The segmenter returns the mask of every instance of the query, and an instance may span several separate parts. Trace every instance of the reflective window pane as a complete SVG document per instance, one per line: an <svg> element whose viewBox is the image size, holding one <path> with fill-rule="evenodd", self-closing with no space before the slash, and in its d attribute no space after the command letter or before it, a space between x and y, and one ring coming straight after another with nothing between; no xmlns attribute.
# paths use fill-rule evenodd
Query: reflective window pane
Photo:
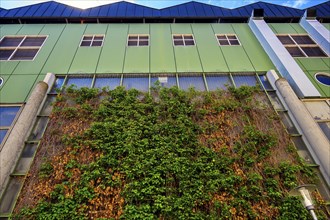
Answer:
<svg viewBox="0 0 330 220"><path fill-rule="evenodd" d="M286 47L286 48L291 55L291 56L296 57L305 57L305 56L298 47Z"/></svg>
<svg viewBox="0 0 330 220"><path fill-rule="evenodd" d="M305 53L308 57L327 57L327 55L318 47L301 47L301 48Z"/></svg>
<svg viewBox="0 0 330 220"><path fill-rule="evenodd" d="M19 45L23 39L25 37L4 37L2 41L0 43L0 47L15 47Z"/></svg>
<svg viewBox="0 0 330 220"><path fill-rule="evenodd" d="M147 77L132 77L128 76L123 78L123 86L127 89L132 89L132 88L136 89L140 91L149 91L149 78Z"/></svg>
<svg viewBox="0 0 330 220"><path fill-rule="evenodd" d="M277 36L279 40L280 40L283 45L294 44L295 44L293 40L287 35L283 36Z"/></svg>
<svg viewBox="0 0 330 220"><path fill-rule="evenodd" d="M14 49L7 49L9 50L5 49L7 50L0 49L0 60L8 60L10 56L11 56L14 51Z"/></svg>
<svg viewBox="0 0 330 220"><path fill-rule="evenodd" d="M14 54L11 59L12 60L33 60L35 56L39 50L40 49L18 49Z"/></svg>
<svg viewBox="0 0 330 220"><path fill-rule="evenodd" d="M295 41L298 44L315 44L315 43L308 35L300 36L291 35L291 36Z"/></svg>
<svg viewBox="0 0 330 220"><path fill-rule="evenodd" d="M121 78L119 77L99 77L95 79L94 87L97 88L109 87L110 90L112 90L116 88L116 87L120 85Z"/></svg>
<svg viewBox="0 0 330 220"><path fill-rule="evenodd" d="M88 87L90 88L92 83L92 78L78 77L72 77L68 78L66 86L68 87L72 85L75 85L77 88Z"/></svg>
<svg viewBox="0 0 330 220"><path fill-rule="evenodd" d="M229 86L232 86L232 84L228 75L210 76L206 75L206 79L208 87L208 88L210 91L214 91L218 89L226 89L228 85Z"/></svg>
<svg viewBox="0 0 330 220"><path fill-rule="evenodd" d="M0 109L0 126L3 127L7 127L11 126L11 125L17 114L20 108L19 106L1 106Z"/></svg>
<svg viewBox="0 0 330 220"><path fill-rule="evenodd" d="M61 88L65 79L65 77L57 77L57 78L55 82L51 91L49 92L51 93L55 93L56 91L56 90Z"/></svg>
<svg viewBox="0 0 330 220"><path fill-rule="evenodd" d="M0 132L0 144L1 144L5 137L7 133L8 129L1 129Z"/></svg>
<svg viewBox="0 0 330 220"><path fill-rule="evenodd" d="M192 87L199 91L206 91L204 81L202 76L179 76L179 85L181 89L186 90L187 90Z"/></svg>
<svg viewBox="0 0 330 220"><path fill-rule="evenodd" d="M177 84L176 77L174 76L161 76L161 78L154 76L152 76L151 79L151 86L154 86L157 81L160 83L160 86L168 88L175 86L177 86Z"/></svg>
<svg viewBox="0 0 330 220"><path fill-rule="evenodd" d="M273 89L266 76L267 75L259 75L259 78L263 85L266 90L273 90Z"/></svg>
<svg viewBox="0 0 330 220"><path fill-rule="evenodd" d="M36 46L40 47L44 42L46 38L47 37L26 37L22 44L20 45L22 46L31 47Z"/></svg>
<svg viewBox="0 0 330 220"><path fill-rule="evenodd" d="M243 75L233 75L233 78L236 86L239 87L244 85L249 86L256 86L257 84L257 80L255 76Z"/></svg>

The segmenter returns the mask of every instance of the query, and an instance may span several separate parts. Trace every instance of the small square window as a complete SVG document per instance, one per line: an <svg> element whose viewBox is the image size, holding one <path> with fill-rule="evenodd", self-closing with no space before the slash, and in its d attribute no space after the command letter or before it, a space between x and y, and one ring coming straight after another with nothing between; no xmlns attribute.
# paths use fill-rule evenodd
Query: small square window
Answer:
<svg viewBox="0 0 330 220"><path fill-rule="evenodd" d="M138 34L136 35L129 35L128 37L127 46L149 46L149 36L144 34L143 35Z"/></svg>
<svg viewBox="0 0 330 220"><path fill-rule="evenodd" d="M194 38L192 34L183 34L185 35L180 34L176 34L172 36L173 41L173 45L176 46L194 46L195 44Z"/></svg>
<svg viewBox="0 0 330 220"><path fill-rule="evenodd" d="M84 35L80 44L80 47L99 47L103 45L104 36L102 35Z"/></svg>
<svg viewBox="0 0 330 220"><path fill-rule="evenodd" d="M240 43L236 35L230 34L226 35L228 34L217 34L216 37L218 41L218 43L220 46L224 46L233 45L233 46L240 45Z"/></svg>
<svg viewBox="0 0 330 220"><path fill-rule="evenodd" d="M279 35L281 36L277 36L279 40L280 40L283 45L286 45L295 44L293 40L288 36L283 36Z"/></svg>

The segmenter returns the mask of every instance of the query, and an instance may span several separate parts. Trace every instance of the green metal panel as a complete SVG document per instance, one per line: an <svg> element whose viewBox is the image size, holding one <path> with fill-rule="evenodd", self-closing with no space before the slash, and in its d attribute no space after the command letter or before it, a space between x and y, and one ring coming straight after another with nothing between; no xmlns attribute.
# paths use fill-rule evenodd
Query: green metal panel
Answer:
<svg viewBox="0 0 330 220"><path fill-rule="evenodd" d="M204 72L228 72L229 70L222 53L212 28L211 25L207 24L192 24L192 27L196 42L196 46L198 50L200 58Z"/></svg>
<svg viewBox="0 0 330 220"><path fill-rule="evenodd" d="M19 63L19 61L0 61L0 74L10 74L14 71L16 67Z"/></svg>
<svg viewBox="0 0 330 220"><path fill-rule="evenodd" d="M323 62L329 67L328 70L330 70L330 58L322 58Z"/></svg>
<svg viewBox="0 0 330 220"><path fill-rule="evenodd" d="M79 47L76 53L72 64L70 68L69 73L95 73L99 59L101 51L102 51L103 47ZM105 34L107 30L108 25L106 24L88 24L85 31L84 35L103 34Z"/></svg>
<svg viewBox="0 0 330 220"><path fill-rule="evenodd" d="M305 73L313 84L318 90L321 93L322 97L330 97L330 91L329 86L324 85L318 82L317 81L314 76L316 72L317 71L305 71Z"/></svg>
<svg viewBox="0 0 330 220"><path fill-rule="evenodd" d="M31 24L27 25L23 25L23 26L17 33L17 35L38 35L45 25L46 24Z"/></svg>
<svg viewBox="0 0 330 220"><path fill-rule="evenodd" d="M203 72L203 71L199 55L196 46L174 46L174 51L177 70L177 72ZM193 34L192 29L190 24L171 24L171 28L172 34Z"/></svg>
<svg viewBox="0 0 330 220"><path fill-rule="evenodd" d="M176 72L175 60L174 56L170 25L168 24L150 24L150 37L151 35L150 42L150 73L165 72Z"/></svg>
<svg viewBox="0 0 330 220"><path fill-rule="evenodd" d="M0 25L0 38L1 38L6 35L16 35L18 31L22 28L22 25L18 24L9 24L5 25Z"/></svg>
<svg viewBox="0 0 330 220"><path fill-rule="evenodd" d="M10 76L11 75L6 75L0 74L0 76L3 80L3 82L1 86L0 85L0 90L1 92L2 87L3 89L8 80ZM0 98L0 102L1 104L1 100Z"/></svg>
<svg viewBox="0 0 330 220"><path fill-rule="evenodd" d="M229 68L230 72L254 72L255 70L252 65L242 46L222 46L222 50L227 63Z"/></svg>
<svg viewBox="0 0 330 220"><path fill-rule="evenodd" d="M324 27L326 27L330 32L330 23L322 23Z"/></svg>
<svg viewBox="0 0 330 220"><path fill-rule="evenodd" d="M329 66L327 66L325 62L324 62L322 58L295 58L296 62L297 60L299 65L300 63L301 68L306 71L329 71Z"/></svg>
<svg viewBox="0 0 330 220"><path fill-rule="evenodd" d="M235 34L235 32L231 24L211 24L211 25L213 29L215 34Z"/></svg>
<svg viewBox="0 0 330 220"><path fill-rule="evenodd" d="M42 68L47 60L59 37L65 26L64 24L46 24L40 32L39 35L47 35L48 37L34 60L35 61L21 61L18 65L13 74L39 74ZM44 73L51 72L53 71L51 70L45 70L44 68Z"/></svg>
<svg viewBox="0 0 330 220"><path fill-rule="evenodd" d="M239 46L220 46L220 48L224 56L226 62L228 66L230 72L243 72L245 71L252 72L256 71L253 66L243 47L243 45ZM240 31L237 33L235 31L232 24L212 24L213 29L215 34L237 34L237 35L238 39L245 38L244 33L240 33L243 31ZM236 29L240 30L240 28L238 25ZM243 39L244 43L246 41ZM251 34L253 33L248 33Z"/></svg>
<svg viewBox="0 0 330 220"><path fill-rule="evenodd" d="M67 73L74 57L78 47L83 34L85 30L86 26L85 24L67 24L60 37L48 59L45 64L44 69L43 67L42 72L50 72L54 73L59 74Z"/></svg>
<svg viewBox="0 0 330 220"><path fill-rule="evenodd" d="M21 103L25 101L32 88L33 85L38 75L11 75L2 89L1 88L0 97L1 103Z"/></svg>
<svg viewBox="0 0 330 220"><path fill-rule="evenodd" d="M298 29L295 24L293 27L292 25L288 23L269 23L268 25L273 29L275 34L296 34L298 33L296 29L294 27L296 27ZM305 33L304 31L303 33Z"/></svg>
<svg viewBox="0 0 330 220"><path fill-rule="evenodd" d="M107 32L103 46L103 48L107 48L102 50L97 68L96 73L123 73L123 66L125 55L126 45L127 41L128 25L126 24L109 24Z"/></svg>
<svg viewBox="0 0 330 220"><path fill-rule="evenodd" d="M171 24L171 30L172 34L192 34L192 32L191 25L189 24Z"/></svg>
<svg viewBox="0 0 330 220"><path fill-rule="evenodd" d="M292 23L290 24L292 28L296 30L296 33L301 34L306 34L307 33L305 29L298 23Z"/></svg>
<svg viewBox="0 0 330 220"><path fill-rule="evenodd" d="M267 71L271 69L276 69L266 53L257 39L254 35L251 30L247 24L232 24L232 26L242 45L253 66L256 71Z"/></svg>
<svg viewBox="0 0 330 220"><path fill-rule="evenodd" d="M126 49L124 67L124 73L149 73L149 52L150 46L135 47L128 47L127 45ZM129 27L128 34L149 34L149 24L130 24Z"/></svg>

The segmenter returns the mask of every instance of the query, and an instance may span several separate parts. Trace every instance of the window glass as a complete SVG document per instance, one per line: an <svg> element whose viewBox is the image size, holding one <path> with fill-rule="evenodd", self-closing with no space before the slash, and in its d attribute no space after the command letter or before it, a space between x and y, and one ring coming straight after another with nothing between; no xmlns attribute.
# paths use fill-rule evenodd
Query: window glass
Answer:
<svg viewBox="0 0 330 220"><path fill-rule="evenodd" d="M266 90L273 90L273 89L266 76L267 75L259 75L259 78L263 85Z"/></svg>
<svg viewBox="0 0 330 220"><path fill-rule="evenodd" d="M149 91L149 77L139 77L131 76L127 76L123 78L123 85L126 89L130 89L134 88L140 91L145 91L145 92Z"/></svg>
<svg viewBox="0 0 330 220"><path fill-rule="evenodd" d="M173 44L175 46L194 46L195 44L194 38L192 34L176 34L172 36Z"/></svg>
<svg viewBox="0 0 330 220"><path fill-rule="evenodd" d="M15 47L19 45L24 38L25 37L5 37L1 40L0 45L0 47Z"/></svg>
<svg viewBox="0 0 330 220"><path fill-rule="evenodd" d="M323 57L327 55L318 47L301 47L301 48L308 57Z"/></svg>
<svg viewBox="0 0 330 220"><path fill-rule="evenodd" d="M187 90L192 87L199 91L206 91L204 81L202 76L179 76L179 85L181 89L186 90Z"/></svg>
<svg viewBox="0 0 330 220"><path fill-rule="evenodd" d="M1 144L5 137L7 133L8 129L1 129L0 132L0 144Z"/></svg>
<svg viewBox="0 0 330 220"><path fill-rule="evenodd" d="M16 51L11 58L11 60L33 60L35 56L39 50L40 49L20 49L16 50Z"/></svg>
<svg viewBox="0 0 330 220"><path fill-rule="evenodd" d="M0 60L4 61L5 60L33 60L38 52L45 41L47 37L45 36L29 36L9 37L7 36L2 39L0 43Z"/></svg>
<svg viewBox="0 0 330 220"><path fill-rule="evenodd" d="M325 85L330 86L330 74L322 73L317 73L315 76L316 79L321 83Z"/></svg>
<svg viewBox="0 0 330 220"><path fill-rule="evenodd" d="M72 77L68 78L66 85L68 87L72 85L75 85L77 88L88 87L90 88L92 83L92 78L82 77Z"/></svg>
<svg viewBox="0 0 330 220"><path fill-rule="evenodd" d="M257 80L255 76L243 75L233 75L233 78L236 86L239 87L244 85L249 86L256 86L257 84Z"/></svg>
<svg viewBox="0 0 330 220"><path fill-rule="evenodd" d="M318 122L318 124L322 130L324 134L325 134L329 141L330 141L330 122Z"/></svg>
<svg viewBox="0 0 330 220"><path fill-rule="evenodd" d="M208 87L208 88L210 91L214 91L218 89L226 89L228 85L229 86L233 86L232 85L231 81L228 75L206 75L206 79Z"/></svg>
<svg viewBox="0 0 330 220"><path fill-rule="evenodd" d="M104 35L84 35L82 38L80 45L80 47L99 47L103 45L104 37Z"/></svg>
<svg viewBox="0 0 330 220"><path fill-rule="evenodd" d="M324 53L322 49L308 36L310 35L277 35L278 38L286 48L292 57L327 57L326 53Z"/></svg>
<svg viewBox="0 0 330 220"><path fill-rule="evenodd" d="M216 37L220 46L233 45L240 45L240 43L236 35L230 34L217 34Z"/></svg>
<svg viewBox="0 0 330 220"><path fill-rule="evenodd" d="M3 78L0 77L0 87L1 87L4 81Z"/></svg>
<svg viewBox="0 0 330 220"><path fill-rule="evenodd" d="M97 88L109 87L110 90L112 90L119 86L120 86L121 77L97 77L95 80L94 87Z"/></svg>
<svg viewBox="0 0 330 220"><path fill-rule="evenodd" d="M157 81L159 81L160 86L168 88L175 86L177 86L176 76L172 75L174 76L152 76L151 79L151 86L154 86Z"/></svg>
<svg viewBox="0 0 330 220"><path fill-rule="evenodd" d="M57 77L55 81L52 89L50 93L56 93L56 90L61 88L65 79L65 77Z"/></svg>
<svg viewBox="0 0 330 220"><path fill-rule="evenodd" d="M7 127L11 126L11 125L17 114L20 108L19 106L0 106L0 126L3 127Z"/></svg>
<svg viewBox="0 0 330 220"><path fill-rule="evenodd" d="M136 35L129 35L128 37L127 46L149 46L149 35L142 34L138 34Z"/></svg>

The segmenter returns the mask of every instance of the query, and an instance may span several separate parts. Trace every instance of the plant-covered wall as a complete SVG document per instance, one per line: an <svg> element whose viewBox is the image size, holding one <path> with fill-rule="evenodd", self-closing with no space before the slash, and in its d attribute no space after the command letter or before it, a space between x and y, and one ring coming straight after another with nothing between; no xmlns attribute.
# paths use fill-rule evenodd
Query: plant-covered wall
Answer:
<svg viewBox="0 0 330 220"><path fill-rule="evenodd" d="M182 91L176 88L155 88L149 93L141 93L136 90L125 90L121 86L112 91L82 88L78 90L69 88L57 97L48 127L41 143L17 204L14 217L29 219L153 219L309 219L309 214L295 197L288 197L288 191L299 184L313 183L315 175L298 157L288 135L280 122L278 115L273 111L264 93L259 92L258 88L243 86L237 89L231 88L227 91L208 92ZM318 199L317 212L320 219L326 218L322 211L322 199Z"/></svg>

